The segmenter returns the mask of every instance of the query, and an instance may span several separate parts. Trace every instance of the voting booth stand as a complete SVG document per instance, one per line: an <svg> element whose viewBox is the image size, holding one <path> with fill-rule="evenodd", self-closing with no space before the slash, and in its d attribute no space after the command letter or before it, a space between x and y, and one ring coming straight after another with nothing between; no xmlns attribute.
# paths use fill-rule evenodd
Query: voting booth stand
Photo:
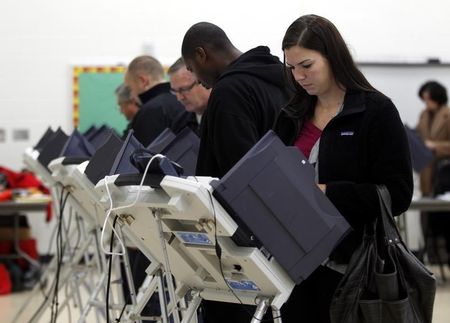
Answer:
<svg viewBox="0 0 450 323"><path fill-rule="evenodd" d="M267 309L271 307L275 322L281 322L280 309L289 296L295 284L305 279L320 265L325 262L336 245L349 232L349 225L314 183L314 170L297 149L285 147L274 133L268 133L221 180L205 177L192 177L164 176L156 169L156 173L145 173L132 181L132 177L117 175L103 179L96 185L96 189L103 197L103 204L112 203L111 210L121 221L123 231L153 262L154 266L161 266L167 281L171 302L165 312L172 313L174 321L178 322L177 312L183 313L182 322L189 322L199 303L199 299L257 305L252 322L260 321ZM176 300L191 299L186 310ZM148 161L147 169L152 162L160 157L155 156ZM171 284L171 276L176 278L176 287Z"/></svg>
<svg viewBox="0 0 450 323"><path fill-rule="evenodd" d="M93 182L98 176L103 177L109 173L104 159L109 157L114 161L112 168L121 169L121 165L114 160L115 155L129 152L129 142L135 142L132 136L124 143L113 134L109 134L109 138L103 134L105 141L103 145L99 145L96 153L76 130L69 138L59 129L55 132L48 130L38 144L24 153L24 162L51 190L59 223L67 229L61 232L64 248L60 259L54 256L41 278L42 283L34 289L30 298L44 294L44 301L29 321L37 322L45 310L53 306L50 294L64 292L65 299L58 306L60 311L72 301L80 311L79 322L84 322L90 310L95 307L97 322L105 321L105 292L107 281L107 260L105 256L105 247L99 246L108 244L112 229L104 225L105 209L99 201ZM159 321L159 317L139 317L140 312L150 298L152 287L151 283L153 276L149 275L142 285L137 296L130 273L130 266L124 245L115 244L112 254L123 254L122 260L125 266L126 277L121 278L119 269L115 268L114 275L119 277L116 282L121 283L126 278L130 291L130 300L132 305L127 313L127 320L135 322L144 319L155 319ZM62 203L63 193L67 194L65 203L70 209L75 211L77 224L71 224L73 218L59 211ZM118 297L122 303L110 302L109 307L119 313L125 308L125 298L119 291ZM53 275L58 272L57 284L53 283L45 291L43 287L48 281L49 276ZM173 140L166 140L158 149L167 149L178 136L174 136ZM89 297L87 301L82 300L81 287L85 287ZM16 316L16 320L19 320L27 307L25 303ZM90 159L96 160L96 166L89 168ZM124 241L120 229L115 231L119 236L120 241ZM74 238L77 242L75 246L70 245ZM161 283L158 292L163 290ZM88 168L88 175L83 173ZM180 156L180 151L174 151ZM104 233L103 240L100 232Z"/></svg>
<svg viewBox="0 0 450 323"><path fill-rule="evenodd" d="M140 314L152 295L158 295L161 316L151 318L158 322L197 323L197 310L202 300L208 300L249 305L256 305L252 323L260 322L267 310L271 310L275 322L283 322L279 311L289 297L295 285L300 283L325 261L336 245L349 232L349 225L314 183L314 170L298 150L285 147L274 133L269 133L220 180L208 177L181 176L181 169L185 163L190 173L194 168L198 142L186 133L177 138L171 132L166 132L145 150L130 134L123 143L112 136L92 155L83 159L57 155L48 164L48 168L38 162L38 152L30 150L25 153L26 164L49 185L70 192L66 202L79 213L85 229L82 243L72 249L64 249L71 257L61 263L58 292L66 289L65 305L72 299L80 310L79 322L84 322L90 309L96 307L97 321L105 320L105 311L114 310L122 322L133 322L145 319ZM131 304L126 305L123 295L119 295L121 302L106 302L104 291L107 287L106 253L121 255L127 270L129 266L124 240L130 241L152 262L146 270L147 276L137 294L128 270L126 278L131 288ZM79 296L80 281L89 281L89 301L83 302ZM73 228L68 228L63 237L69 241L74 239ZM114 242L113 252L106 251L104 244L112 238ZM46 271L54 271L59 265L54 258ZM75 266L86 267L81 279ZM78 147L87 147L82 138L77 136ZM76 287L69 291L70 277L74 277ZM42 311L52 304L45 304L33 321L37 321ZM115 275L120 278L120 272L116 270Z"/></svg>
<svg viewBox="0 0 450 323"><path fill-rule="evenodd" d="M237 225L212 196L210 190L209 182L212 178L182 178L167 176L162 180L160 188L154 188L134 186L116 186L117 175L101 181L96 186L97 190L105 196L104 202L107 203L107 188L115 206L122 207L114 213L119 217L123 232L138 246L151 261L154 268L161 268L168 282L169 295L172 300L182 300L189 294L191 300L189 306L184 310L180 304L169 304L167 312L173 314L181 310L186 313L181 322L189 322L202 299L254 305L259 304L254 320L260 320L268 306L272 307L275 317L279 317L279 310L289 296L295 284L273 258L269 260L258 248L239 247L230 239L237 229ZM216 242L221 246L221 258L216 255ZM176 281L176 288L170 283L172 274Z"/></svg>
<svg viewBox="0 0 450 323"><path fill-rule="evenodd" d="M104 321L105 313L105 292L107 260L100 247L101 220L104 216L104 209L100 209L86 193L88 192L75 185L74 176L78 166L75 160L67 162L68 158L62 157L54 159L64 152L64 142L70 141L67 136L60 142L55 136L46 143L51 147L38 150L34 148L27 149L24 155L24 164L35 173L52 192L53 204L58 223L55 230L60 233L53 232L52 237L60 235L57 253L46 267L39 284L35 286L29 298L43 296L42 303L32 316L29 322L38 322L42 315L48 308L52 309L52 315L54 315L52 307L57 306L56 313L73 304L80 313L78 322L84 322L90 310L96 308L95 315L98 323ZM116 304L112 295L111 306L119 310L123 307L123 294L116 297L122 301ZM22 315L28 306L28 300L15 316L15 321L20 321ZM51 296L56 294L61 296L59 303L54 305L55 299ZM87 292L88 300L83 300L82 288ZM53 279L53 275L58 277Z"/></svg>

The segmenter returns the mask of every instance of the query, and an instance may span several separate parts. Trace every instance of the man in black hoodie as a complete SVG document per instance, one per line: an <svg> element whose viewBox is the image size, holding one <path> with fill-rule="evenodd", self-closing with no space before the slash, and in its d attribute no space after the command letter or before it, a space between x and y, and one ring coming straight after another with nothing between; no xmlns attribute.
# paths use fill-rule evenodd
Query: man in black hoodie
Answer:
<svg viewBox="0 0 450 323"><path fill-rule="evenodd" d="M164 70L159 61L152 57L147 55L143 55L132 60L128 66L125 76L125 83L131 90L134 100L140 104L140 109L131 121L129 127L134 130L134 135L144 146L148 146L165 128L170 128L176 133L186 126L185 122L178 121L186 119L186 112L174 95L170 93L170 84L164 80Z"/></svg>
<svg viewBox="0 0 450 323"><path fill-rule="evenodd" d="M197 175L221 177L271 128L279 111L287 102L289 98L284 82L283 66L277 57L270 54L269 48L260 46L243 53L236 49L222 29L211 23L202 22L194 25L186 32L182 45L182 55L187 68L196 75L197 79L206 87L212 88L206 111L203 117L200 149L197 164Z"/></svg>
<svg viewBox="0 0 450 323"><path fill-rule="evenodd" d="M199 81L206 87L212 88L206 111L202 120L201 141L197 164L196 174L202 176L223 177L265 133L272 128L275 119L279 111L288 101L289 97L284 82L283 66L277 57L270 54L269 48L260 46L243 53L233 46L223 30L214 24L203 22L194 25L186 32L182 45L182 55L188 70L194 73ZM204 323L217 323L221 322L246 323L251 321L255 307L236 304L203 301Z"/></svg>

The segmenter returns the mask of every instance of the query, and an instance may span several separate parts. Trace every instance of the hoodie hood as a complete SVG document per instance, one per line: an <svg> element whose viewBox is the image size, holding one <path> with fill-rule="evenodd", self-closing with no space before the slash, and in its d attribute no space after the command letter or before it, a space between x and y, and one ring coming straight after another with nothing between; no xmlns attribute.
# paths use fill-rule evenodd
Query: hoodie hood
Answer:
<svg viewBox="0 0 450 323"><path fill-rule="evenodd" d="M259 78L264 81L275 85L279 87L285 87L285 80L282 66L283 66L278 57L271 54L269 48L265 46L259 46L244 53L237 59L229 65L219 78L219 80L234 74L248 74Z"/></svg>

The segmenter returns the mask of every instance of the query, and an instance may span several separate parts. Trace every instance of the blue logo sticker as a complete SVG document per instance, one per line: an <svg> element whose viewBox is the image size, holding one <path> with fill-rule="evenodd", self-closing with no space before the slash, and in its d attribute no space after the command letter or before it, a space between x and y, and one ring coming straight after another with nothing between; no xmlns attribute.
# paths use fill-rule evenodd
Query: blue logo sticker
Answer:
<svg viewBox="0 0 450 323"><path fill-rule="evenodd" d="M256 284L252 281L248 280L239 280L241 281L233 280L227 280L228 284L231 288L235 290L250 291L260 291L260 290Z"/></svg>

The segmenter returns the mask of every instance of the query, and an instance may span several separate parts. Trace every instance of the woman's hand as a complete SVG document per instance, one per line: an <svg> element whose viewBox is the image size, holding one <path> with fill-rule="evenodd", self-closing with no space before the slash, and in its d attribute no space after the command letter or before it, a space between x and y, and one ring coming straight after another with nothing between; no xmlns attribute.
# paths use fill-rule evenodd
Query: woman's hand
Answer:
<svg viewBox="0 0 450 323"><path fill-rule="evenodd" d="M430 140L426 140L425 143L425 144L430 150L435 151L436 151L436 144L435 142Z"/></svg>
<svg viewBox="0 0 450 323"><path fill-rule="evenodd" d="M326 184L317 184L320 190L324 193L326 192Z"/></svg>

